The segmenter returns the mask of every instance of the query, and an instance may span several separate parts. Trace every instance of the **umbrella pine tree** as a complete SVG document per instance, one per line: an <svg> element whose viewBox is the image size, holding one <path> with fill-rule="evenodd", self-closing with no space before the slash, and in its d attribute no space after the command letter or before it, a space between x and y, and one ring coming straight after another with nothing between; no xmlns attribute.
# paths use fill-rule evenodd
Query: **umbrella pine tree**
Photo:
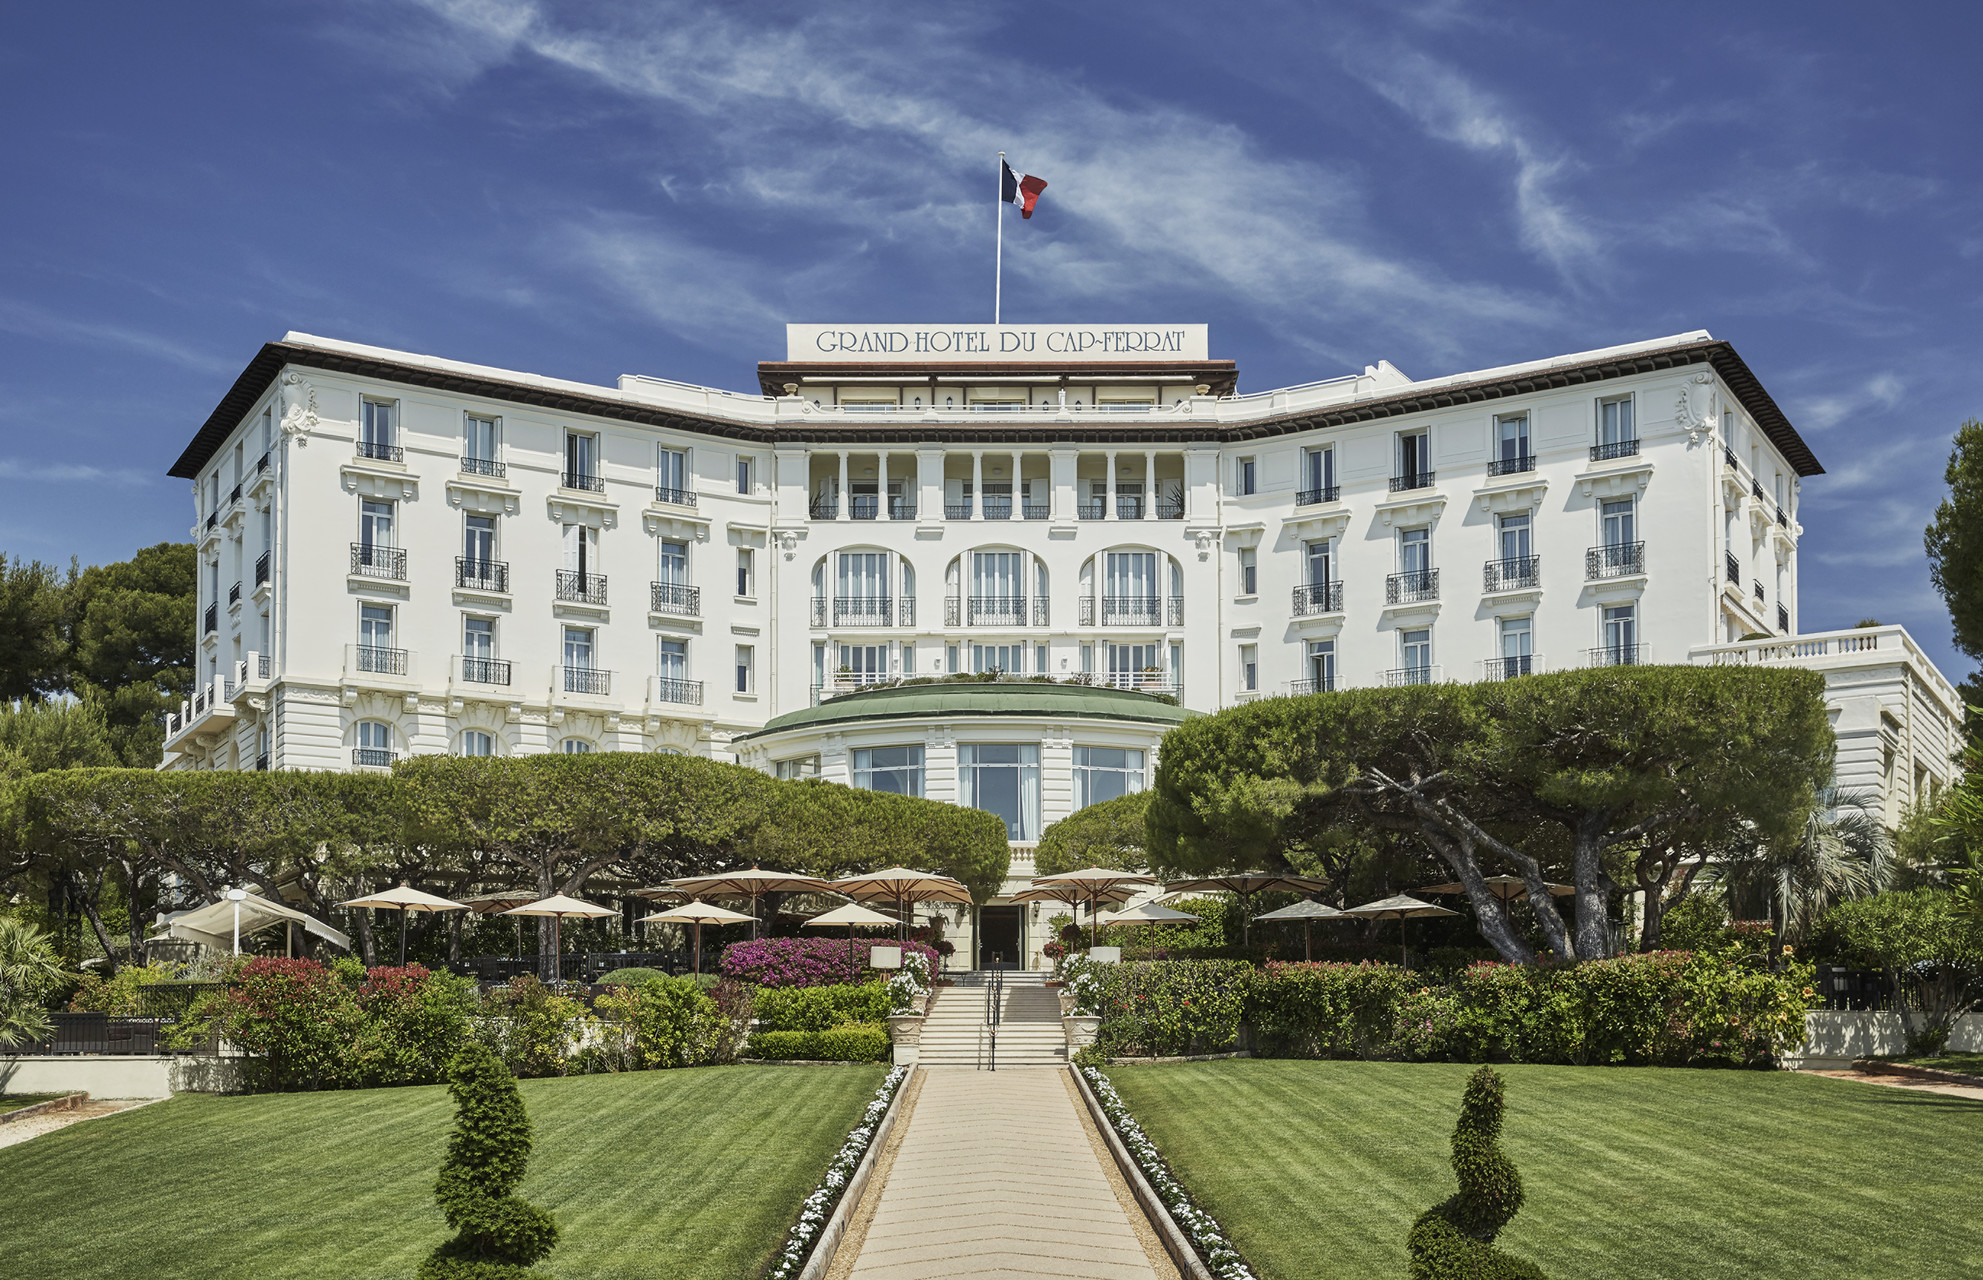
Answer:
<svg viewBox="0 0 1983 1280"><path fill-rule="evenodd" d="M1544 1272L1533 1264L1495 1249L1491 1243L1518 1211L1524 1198L1519 1172L1498 1145L1504 1101L1503 1082L1493 1069L1483 1066L1470 1077L1463 1094L1460 1117L1452 1139L1452 1164L1460 1187L1457 1194L1423 1214L1408 1234L1412 1280L1546 1280Z"/></svg>
<svg viewBox="0 0 1983 1280"><path fill-rule="evenodd" d="M419 1267L417 1280L528 1280L533 1264L552 1250L559 1237L552 1215L513 1194L525 1172L532 1143L529 1120L511 1072L486 1046L473 1042L457 1056L448 1083L457 1105L456 1123L435 1189L435 1197L456 1237L440 1245Z"/></svg>

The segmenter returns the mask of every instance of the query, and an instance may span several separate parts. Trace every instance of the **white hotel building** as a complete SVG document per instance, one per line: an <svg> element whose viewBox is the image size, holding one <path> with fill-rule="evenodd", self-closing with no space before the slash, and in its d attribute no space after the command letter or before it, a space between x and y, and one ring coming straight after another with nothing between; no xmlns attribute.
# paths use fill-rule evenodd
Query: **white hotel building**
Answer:
<svg viewBox="0 0 1983 1280"><path fill-rule="evenodd" d="M680 751L991 807L1007 816L1023 878L1040 829L1084 802L1147 784L1161 732L1178 718L1262 696L1383 683L1491 679L1597 663L1788 662L1826 671L1841 745L1841 781L1873 792L1888 817L1950 776L1962 708L1952 688L1899 627L1804 636L1798 628L1800 496L1821 465L1732 346L1700 332L1416 382L1385 362L1330 381L1241 395L1233 362L1209 359L1206 326L792 326L785 360L759 365L759 390L740 394L630 374L601 387L293 333L256 354L170 472L192 482L200 563L199 686L167 731L165 768L369 768L417 752ZM995 670L998 683L869 689L902 678Z"/></svg>

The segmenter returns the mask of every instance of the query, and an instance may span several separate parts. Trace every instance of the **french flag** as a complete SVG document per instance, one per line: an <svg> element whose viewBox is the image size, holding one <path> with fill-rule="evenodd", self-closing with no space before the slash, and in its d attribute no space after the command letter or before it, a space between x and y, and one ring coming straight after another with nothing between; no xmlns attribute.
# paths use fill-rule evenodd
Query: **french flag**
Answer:
<svg viewBox="0 0 1983 1280"><path fill-rule="evenodd" d="M1002 201L1022 206L1022 218L1029 220L1034 211L1038 198L1047 185L1046 180L1032 175L1016 176L1008 164L1001 159L1002 177Z"/></svg>

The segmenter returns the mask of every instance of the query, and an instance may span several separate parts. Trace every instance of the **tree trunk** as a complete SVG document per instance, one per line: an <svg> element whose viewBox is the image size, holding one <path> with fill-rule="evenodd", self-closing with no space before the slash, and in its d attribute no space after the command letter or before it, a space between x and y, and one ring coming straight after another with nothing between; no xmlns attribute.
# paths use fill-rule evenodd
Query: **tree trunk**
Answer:
<svg viewBox="0 0 1983 1280"><path fill-rule="evenodd" d="M106 958L105 976L114 974L119 965L114 946L100 916L98 901L101 891L101 871L98 871L94 885L85 877L78 873L72 873L74 884L74 894L89 921Z"/></svg>
<svg viewBox="0 0 1983 1280"><path fill-rule="evenodd" d="M1535 955L1514 927L1507 914L1506 905L1487 886L1471 841L1462 833L1454 833L1449 837L1426 831L1425 840L1453 872L1464 888L1476 914L1478 930L1506 961L1512 964L1528 965L1535 963Z"/></svg>
<svg viewBox="0 0 1983 1280"><path fill-rule="evenodd" d="M144 922L138 905L141 880L136 868L130 861L119 861L124 876L127 911L127 929L131 952L132 963L139 963L144 954Z"/></svg>
<svg viewBox="0 0 1983 1280"><path fill-rule="evenodd" d="M359 945L360 956L367 969L375 967L376 961L372 931L372 912L368 909L360 909L354 912L354 929Z"/></svg>
<svg viewBox="0 0 1983 1280"><path fill-rule="evenodd" d="M1602 838L1609 824L1607 815L1591 814L1582 818L1573 829L1574 852L1575 922L1574 953L1565 959L1589 960L1607 957L1612 951L1605 893L1601 884Z"/></svg>
<svg viewBox="0 0 1983 1280"><path fill-rule="evenodd" d="M462 917L467 913L460 911L450 911L446 913L448 920L446 938L447 948L446 955L448 965L452 968L461 964L461 945Z"/></svg>

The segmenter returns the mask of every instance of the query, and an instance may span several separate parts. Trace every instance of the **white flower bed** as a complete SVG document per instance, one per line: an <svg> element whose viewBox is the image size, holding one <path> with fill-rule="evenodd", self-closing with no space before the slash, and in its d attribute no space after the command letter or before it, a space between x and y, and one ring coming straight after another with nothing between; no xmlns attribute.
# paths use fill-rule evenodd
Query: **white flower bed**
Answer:
<svg viewBox="0 0 1983 1280"><path fill-rule="evenodd" d="M904 951L902 966L888 981L892 1013L907 1014L917 1001L931 989L932 983L928 959L922 955Z"/></svg>
<svg viewBox="0 0 1983 1280"><path fill-rule="evenodd" d="M787 1280L802 1270L835 1206L871 1144L876 1131L909 1068L900 1065L892 1069L865 1110L864 1115L833 1158L818 1188L808 1195L785 1246L767 1274L767 1280Z"/></svg>
<svg viewBox="0 0 1983 1280"><path fill-rule="evenodd" d="M1113 1088L1107 1077L1095 1067L1082 1067L1082 1071L1113 1128L1172 1217L1196 1249L1212 1274L1224 1280L1256 1280L1253 1273L1210 1215L1197 1208Z"/></svg>

